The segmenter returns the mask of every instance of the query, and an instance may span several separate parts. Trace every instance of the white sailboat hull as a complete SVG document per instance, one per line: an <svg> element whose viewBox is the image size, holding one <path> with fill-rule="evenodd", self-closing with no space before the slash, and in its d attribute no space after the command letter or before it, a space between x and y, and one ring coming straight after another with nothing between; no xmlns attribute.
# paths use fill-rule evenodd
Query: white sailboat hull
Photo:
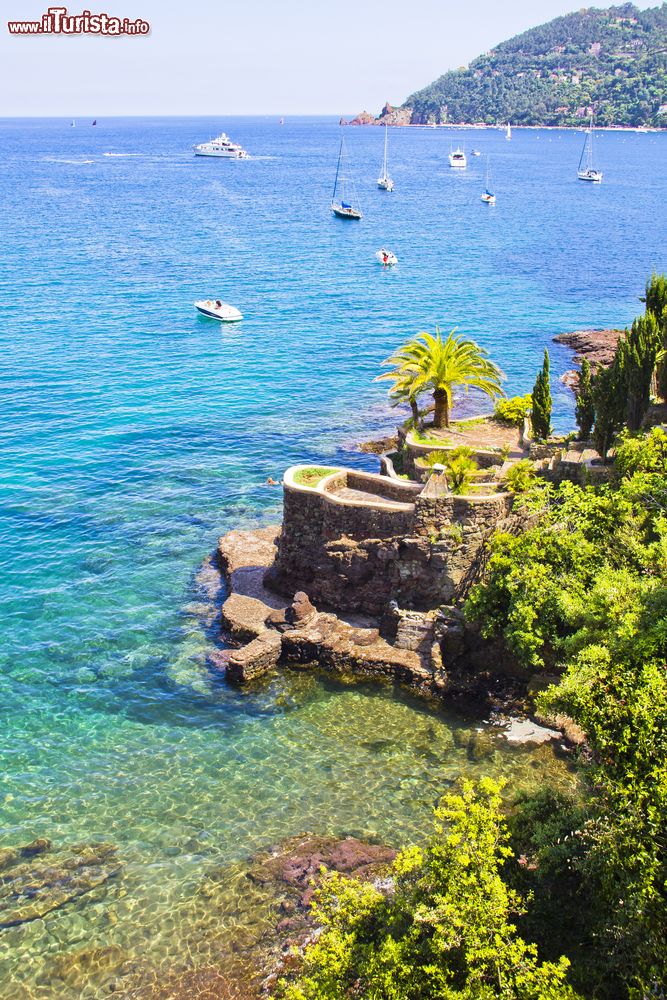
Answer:
<svg viewBox="0 0 667 1000"><path fill-rule="evenodd" d="M378 178L377 184L378 188L384 190L391 193L394 189L394 183L392 179L386 176Z"/></svg>
<svg viewBox="0 0 667 1000"><path fill-rule="evenodd" d="M592 169L588 170L578 171L577 176L579 180L595 183L601 183L603 176L602 172Z"/></svg>

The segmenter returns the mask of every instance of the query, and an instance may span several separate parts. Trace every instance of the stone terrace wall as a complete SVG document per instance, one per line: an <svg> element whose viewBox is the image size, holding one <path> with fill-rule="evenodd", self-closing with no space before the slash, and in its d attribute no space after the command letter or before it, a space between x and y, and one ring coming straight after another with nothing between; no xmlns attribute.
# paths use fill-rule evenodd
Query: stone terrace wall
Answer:
<svg viewBox="0 0 667 1000"><path fill-rule="evenodd" d="M415 496L414 484L392 481L382 477L348 472L327 477L317 490L296 486L290 475L286 475L283 526L276 560L265 576L267 584L287 596L303 589L314 602L340 610L380 615L392 599L405 608L430 608L452 601L490 533L501 525L512 507L512 498L507 494L473 497L416 497L416 503L393 508L383 505L381 498ZM378 494L377 504L343 500L326 492L327 486L334 489L344 486Z"/></svg>
<svg viewBox="0 0 667 1000"><path fill-rule="evenodd" d="M479 496L456 496L436 497L421 496L416 500L415 521L415 534L422 536L432 536L455 524L459 526L464 536L473 535L481 535L496 528L497 524L508 515L513 505L513 497L509 492Z"/></svg>

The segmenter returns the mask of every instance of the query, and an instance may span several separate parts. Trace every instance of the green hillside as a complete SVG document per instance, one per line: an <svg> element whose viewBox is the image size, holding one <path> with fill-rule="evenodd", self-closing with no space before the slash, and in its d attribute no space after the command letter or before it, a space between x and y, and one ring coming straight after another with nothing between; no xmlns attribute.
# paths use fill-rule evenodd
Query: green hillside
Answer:
<svg viewBox="0 0 667 1000"><path fill-rule="evenodd" d="M498 124L509 120L517 124L576 125L594 109L597 125L667 125L667 2L658 7L642 11L630 4L604 10L591 8L560 17L500 44L493 50L475 59L467 68L449 72L409 97L403 106L403 113L412 123L479 122Z"/></svg>

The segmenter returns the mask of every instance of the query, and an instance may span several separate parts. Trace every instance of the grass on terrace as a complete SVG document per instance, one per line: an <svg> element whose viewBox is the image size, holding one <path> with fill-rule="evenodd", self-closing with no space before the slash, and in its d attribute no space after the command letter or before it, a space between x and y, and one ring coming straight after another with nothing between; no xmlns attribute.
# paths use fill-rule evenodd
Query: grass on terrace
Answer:
<svg viewBox="0 0 667 1000"><path fill-rule="evenodd" d="M294 474L293 480L295 484L312 488L316 487L323 478L336 471L336 468L330 467L325 467L313 466L300 469Z"/></svg>

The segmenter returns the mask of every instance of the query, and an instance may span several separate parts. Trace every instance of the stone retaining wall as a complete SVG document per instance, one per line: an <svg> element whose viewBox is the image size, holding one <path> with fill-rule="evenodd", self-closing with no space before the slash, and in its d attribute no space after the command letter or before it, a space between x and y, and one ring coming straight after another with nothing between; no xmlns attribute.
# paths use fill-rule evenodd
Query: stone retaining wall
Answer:
<svg viewBox="0 0 667 1000"><path fill-rule="evenodd" d="M508 493L485 496L423 496L419 485L344 469L325 477L314 489L294 483L294 469L285 474L283 523L275 562L266 575L267 585L288 596L302 589L318 603L339 610L381 614L392 599L405 608L428 608L452 601L490 533L500 527L510 511L513 497ZM347 487L378 497L370 501L343 499L330 492Z"/></svg>

